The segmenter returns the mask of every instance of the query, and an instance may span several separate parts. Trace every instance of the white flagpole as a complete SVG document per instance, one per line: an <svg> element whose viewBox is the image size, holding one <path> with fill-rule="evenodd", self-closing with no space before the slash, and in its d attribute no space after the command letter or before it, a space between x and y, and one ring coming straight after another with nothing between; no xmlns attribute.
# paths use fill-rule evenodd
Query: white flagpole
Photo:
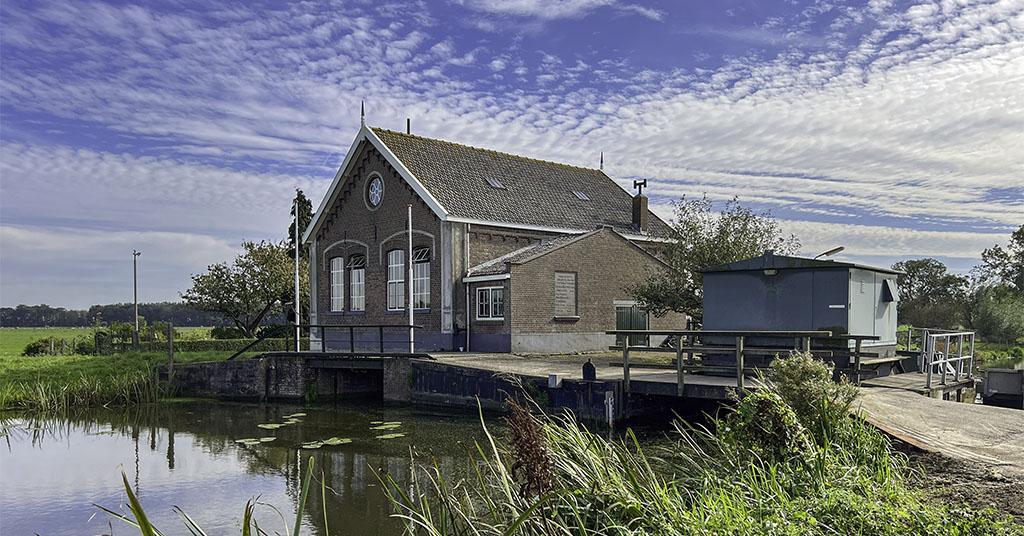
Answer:
<svg viewBox="0 0 1024 536"><path fill-rule="evenodd" d="M294 259L294 303L295 341L295 351L299 352L301 348L300 343L300 338L301 330L299 326L301 321L300 293L299 274L299 258L300 238L298 225L299 221L298 194L293 202L294 220L294 240L295 244Z"/></svg>
<svg viewBox="0 0 1024 536"><path fill-rule="evenodd" d="M414 343L414 312L413 308L414 304L413 293L414 288L413 277L413 241L412 210L412 204L408 204L408 277L409 281L408 288L408 313L409 335L409 352L414 353L415 344Z"/></svg>

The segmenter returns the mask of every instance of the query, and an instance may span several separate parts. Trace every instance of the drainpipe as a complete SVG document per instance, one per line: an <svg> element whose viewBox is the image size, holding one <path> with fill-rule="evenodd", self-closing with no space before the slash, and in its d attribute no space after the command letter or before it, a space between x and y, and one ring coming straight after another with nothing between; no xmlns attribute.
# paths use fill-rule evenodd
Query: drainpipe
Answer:
<svg viewBox="0 0 1024 536"><path fill-rule="evenodd" d="M470 350L471 323L470 294L470 284L464 282L465 287L466 305L466 343L465 348L468 353ZM471 229L471 224L466 222L464 236L464 277L468 276L470 267L470 240L469 236Z"/></svg>
<svg viewBox="0 0 1024 536"><path fill-rule="evenodd" d="M414 304L413 290L414 292L413 269L413 237L412 214L412 204L408 204L408 255L407 259L408 273L408 305L409 343L409 353L415 353L414 334L414 312L413 308Z"/></svg>

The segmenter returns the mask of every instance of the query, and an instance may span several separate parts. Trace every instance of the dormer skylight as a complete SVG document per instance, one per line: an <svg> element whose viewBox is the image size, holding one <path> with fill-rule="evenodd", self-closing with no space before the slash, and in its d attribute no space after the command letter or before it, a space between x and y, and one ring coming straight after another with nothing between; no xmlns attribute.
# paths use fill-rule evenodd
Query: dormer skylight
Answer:
<svg viewBox="0 0 1024 536"><path fill-rule="evenodd" d="M578 199L588 201L590 200L586 193L579 191L573 191L574 194Z"/></svg>
<svg viewBox="0 0 1024 536"><path fill-rule="evenodd" d="M495 178L491 177L487 177L486 180L489 185L494 188L499 189L506 189L502 182Z"/></svg>

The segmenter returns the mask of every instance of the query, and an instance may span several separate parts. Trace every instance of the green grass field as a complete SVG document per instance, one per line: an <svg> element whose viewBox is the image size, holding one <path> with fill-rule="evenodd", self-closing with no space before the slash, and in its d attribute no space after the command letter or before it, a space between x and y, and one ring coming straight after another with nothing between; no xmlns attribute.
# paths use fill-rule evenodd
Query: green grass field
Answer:
<svg viewBox="0 0 1024 536"><path fill-rule="evenodd" d="M154 393L149 383L153 365L167 362L167 353L128 353L99 356L89 355L21 356L23 349L30 342L47 337L64 338L70 343L74 338L93 337L92 328L0 328L0 408L66 409L78 405L100 405L114 403L129 403L150 398ZM230 356L232 351L175 353L175 363L222 360ZM199 338L208 336L210 328L178 328L184 338Z"/></svg>

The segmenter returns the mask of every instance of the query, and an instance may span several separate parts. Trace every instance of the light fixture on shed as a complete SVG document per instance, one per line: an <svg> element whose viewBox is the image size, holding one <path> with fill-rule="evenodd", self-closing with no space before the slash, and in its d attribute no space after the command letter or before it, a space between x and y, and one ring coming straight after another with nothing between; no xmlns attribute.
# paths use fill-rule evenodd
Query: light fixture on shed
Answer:
<svg viewBox="0 0 1024 536"><path fill-rule="evenodd" d="M834 248L824 252L814 257L813 259L818 259L818 258L830 256L841 252L845 250L845 246L840 246L835 248Z"/></svg>
<svg viewBox="0 0 1024 536"><path fill-rule="evenodd" d="M778 271L779 270L773 269L766 269L764 270L763 271L764 275L768 276L772 276L777 275Z"/></svg>

